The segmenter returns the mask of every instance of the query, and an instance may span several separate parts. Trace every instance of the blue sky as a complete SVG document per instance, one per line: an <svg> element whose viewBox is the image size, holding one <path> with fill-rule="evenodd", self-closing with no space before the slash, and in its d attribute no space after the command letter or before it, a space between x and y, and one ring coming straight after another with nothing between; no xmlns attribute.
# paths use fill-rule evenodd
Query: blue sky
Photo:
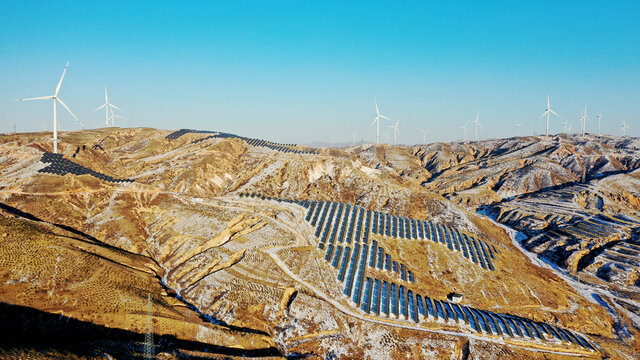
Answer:
<svg viewBox="0 0 640 360"><path fill-rule="evenodd" d="M603 112L602 132L619 134L623 117L631 127L630 135L640 135L640 3L636 1L597 2L593 1L533 2L522 6L519 2L393 2L389 1L335 2L267 1L244 2L117 2L0 1L0 133L12 130L14 122L19 131L52 130L51 102L15 102L19 98L52 94L66 62L71 62L59 95L88 127L102 127L105 113L89 113L102 103L105 82L113 103L128 112L122 126L147 126L166 129L189 128L218 130L283 142L350 141L353 132L359 140L375 141L375 129L369 126L375 114L374 98L378 99L382 113L394 119L401 118L399 142L411 144L423 141L420 129L430 130L429 141L449 141L462 139L460 127L480 113L480 138L514 136L514 122L523 123L521 134L544 133L545 120L538 118L545 109L547 92L551 95L552 107L564 118L552 121L552 133L562 131L561 121L568 120L576 130L581 111L586 103L593 121L586 126L595 132L595 114ZM66 130L79 129L74 120L59 109L60 126Z"/></svg>

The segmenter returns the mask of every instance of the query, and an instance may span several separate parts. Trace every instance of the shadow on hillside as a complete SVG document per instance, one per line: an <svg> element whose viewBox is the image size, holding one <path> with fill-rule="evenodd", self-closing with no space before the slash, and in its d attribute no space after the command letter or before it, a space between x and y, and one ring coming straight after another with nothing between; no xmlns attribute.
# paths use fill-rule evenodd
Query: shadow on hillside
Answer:
<svg viewBox="0 0 640 360"><path fill-rule="evenodd" d="M0 303L0 356L2 351L9 352L14 349L33 350L38 352L55 351L83 356L91 357L102 354L107 354L120 359L143 358L145 335L126 330L111 328L50 313L23 306ZM203 359L222 356L254 357L282 356L279 350L273 347L255 350L247 350L206 344L195 341L182 340L170 335L154 335L154 341L153 352L173 354L180 358ZM193 351L201 353L200 355L186 354Z"/></svg>

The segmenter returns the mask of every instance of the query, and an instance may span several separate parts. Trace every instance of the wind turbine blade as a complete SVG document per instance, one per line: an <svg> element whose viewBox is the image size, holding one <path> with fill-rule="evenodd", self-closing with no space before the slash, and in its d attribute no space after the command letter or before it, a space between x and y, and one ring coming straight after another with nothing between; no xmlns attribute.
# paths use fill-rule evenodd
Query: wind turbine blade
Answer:
<svg viewBox="0 0 640 360"><path fill-rule="evenodd" d="M100 106L92 111L90 112L92 113L105 107L107 104L104 104Z"/></svg>
<svg viewBox="0 0 640 360"><path fill-rule="evenodd" d="M43 97L26 98L19 99L19 101L37 100L52 99L55 97L53 96L41 96Z"/></svg>
<svg viewBox="0 0 640 360"><path fill-rule="evenodd" d="M379 116L379 110L377 102L378 101L374 98L375 105L376 109L376 112Z"/></svg>
<svg viewBox="0 0 640 360"><path fill-rule="evenodd" d="M540 117L541 118L547 115L548 111L548 110L544 112Z"/></svg>
<svg viewBox="0 0 640 360"><path fill-rule="evenodd" d="M123 110L112 104L110 104L111 107L116 109L124 113L125 113L127 112Z"/></svg>
<svg viewBox="0 0 640 360"><path fill-rule="evenodd" d="M379 117L382 118L386 119L387 120L392 121L391 119L384 115L380 114Z"/></svg>
<svg viewBox="0 0 640 360"><path fill-rule="evenodd" d="M550 109L548 111L553 114L559 117L562 117L554 111Z"/></svg>
<svg viewBox="0 0 640 360"><path fill-rule="evenodd" d="M62 100L58 98L59 99L57 99L60 103L73 117L84 129L84 124L80 121L70 109Z"/></svg>
<svg viewBox="0 0 640 360"><path fill-rule="evenodd" d="M55 95L56 96L58 95L63 79L66 73L67 69L69 65L69 62L67 62L65 66L65 68L62 75L60 80L56 88Z"/></svg>
<svg viewBox="0 0 640 360"><path fill-rule="evenodd" d="M374 119L370 125L371 126L372 126L378 121L378 117L374 118Z"/></svg>

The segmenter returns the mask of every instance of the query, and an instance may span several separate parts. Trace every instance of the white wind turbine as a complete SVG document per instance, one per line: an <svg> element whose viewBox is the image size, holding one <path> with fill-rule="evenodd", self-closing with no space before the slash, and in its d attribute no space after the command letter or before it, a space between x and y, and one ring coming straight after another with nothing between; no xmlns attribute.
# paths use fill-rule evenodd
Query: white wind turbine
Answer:
<svg viewBox="0 0 640 360"><path fill-rule="evenodd" d="M422 129L421 130L421 131L423 135L423 144L426 144L426 139L427 135L429 132L429 131Z"/></svg>
<svg viewBox="0 0 640 360"><path fill-rule="evenodd" d="M356 138L356 134L355 132L351 135L352 141L352 146L356 145L355 144Z"/></svg>
<svg viewBox="0 0 640 360"><path fill-rule="evenodd" d="M601 134L601 121L602 113L601 113L597 115L598 125L597 136L600 136Z"/></svg>
<svg viewBox="0 0 640 360"><path fill-rule="evenodd" d="M374 123L377 124L376 139L376 144L379 144L380 124L380 118L386 119L390 121L392 120L384 115L380 114L378 106L377 101L378 100L374 99L376 110L376 116L370 126L372 126Z"/></svg>
<svg viewBox="0 0 640 360"><path fill-rule="evenodd" d="M623 119L622 132L623 130L623 136L626 136L626 130L631 128L626 124L626 120Z"/></svg>
<svg viewBox="0 0 640 360"><path fill-rule="evenodd" d="M563 133L567 133L567 123L568 125L567 121L563 121L561 124L563 125Z"/></svg>
<svg viewBox="0 0 640 360"><path fill-rule="evenodd" d="M587 121L591 121L587 114L587 105L585 105L585 109L580 118L581 126L581 132L583 136L585 135L586 131L586 123Z"/></svg>
<svg viewBox="0 0 640 360"><path fill-rule="evenodd" d="M46 100L53 99L53 152L57 154L57 131L58 127L57 122L57 103L59 102L73 117L82 127L84 130L84 125L80 121L73 113L69 108L58 96L59 91L64 77L67 69L69 65L69 62L67 62L64 70L60 80L55 90L54 95L38 97L30 98L23 98L19 101L38 100Z"/></svg>
<svg viewBox="0 0 640 360"><path fill-rule="evenodd" d="M473 124L474 124L475 132L474 137L474 141L477 141L478 139L478 126L482 127L479 121L479 113L477 113L477 115L474 121L470 122Z"/></svg>
<svg viewBox="0 0 640 360"><path fill-rule="evenodd" d="M469 123L468 122L464 124L466 125L460 126L461 129L463 129L463 140L467 141L467 127Z"/></svg>
<svg viewBox="0 0 640 360"><path fill-rule="evenodd" d="M398 119L395 125L389 126L388 127L393 129L394 135L394 146L397 145L397 135L399 135L398 124L399 126L400 119Z"/></svg>
<svg viewBox="0 0 640 360"><path fill-rule="evenodd" d="M541 118L545 116L546 116L546 136L549 136L549 124L550 114L553 114L559 117L562 117L559 115L554 111L550 108L550 103L549 94L547 97L547 107L544 113L540 116Z"/></svg>
<svg viewBox="0 0 640 360"><path fill-rule="evenodd" d="M514 123L514 127L515 126L517 131L516 136L519 136L519 132L520 128L522 125L522 123Z"/></svg>
<svg viewBox="0 0 640 360"><path fill-rule="evenodd" d="M117 115L115 115L113 110L114 108L120 111L124 112L125 111L121 109L114 105L110 103L109 102L108 97L107 88L105 85L105 103L92 111L92 113L103 108L105 108L105 125L109 127L109 119L111 119L111 126L114 126L115 120L116 117L125 119L121 116Z"/></svg>

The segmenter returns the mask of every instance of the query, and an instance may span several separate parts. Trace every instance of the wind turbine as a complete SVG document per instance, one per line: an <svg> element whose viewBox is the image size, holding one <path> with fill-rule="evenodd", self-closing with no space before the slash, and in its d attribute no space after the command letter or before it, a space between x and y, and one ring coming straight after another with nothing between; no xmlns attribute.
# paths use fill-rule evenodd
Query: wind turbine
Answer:
<svg viewBox="0 0 640 360"><path fill-rule="evenodd" d="M550 103L549 94L547 97L547 107L544 113L540 116L541 118L545 116L546 116L546 136L549 136L549 124L550 114L553 114L559 117L562 117L559 115L554 111L550 108Z"/></svg>
<svg viewBox="0 0 640 360"><path fill-rule="evenodd" d="M474 141L477 141L478 139L477 133L478 127L479 125L481 128L481 125L479 121L479 113L477 113L477 115L474 121L472 121L472 125L473 123L474 125L475 130Z"/></svg>
<svg viewBox="0 0 640 360"><path fill-rule="evenodd" d="M583 136L585 135L586 131L586 122L589 121L590 121L590 119L587 114L587 105L585 105L585 107L584 111L581 116L580 120L581 124L581 131Z"/></svg>
<svg viewBox="0 0 640 360"><path fill-rule="evenodd" d="M352 141L352 146L356 145L355 144L356 138L356 134L355 132L351 135Z"/></svg>
<svg viewBox="0 0 640 360"><path fill-rule="evenodd" d="M601 128L601 121L602 113L601 113L597 115L598 125L597 137L598 136L602 135L601 134L600 130Z"/></svg>
<svg viewBox="0 0 640 360"><path fill-rule="evenodd" d="M623 136L626 136L626 129L630 129L631 128L627 125L625 120L623 118L623 127L622 125Z"/></svg>
<svg viewBox="0 0 640 360"><path fill-rule="evenodd" d="M514 123L515 128L516 126L517 132L516 136L519 136L519 130L522 125L522 123Z"/></svg>
<svg viewBox="0 0 640 360"><path fill-rule="evenodd" d="M398 119L395 125L389 126L388 127L393 129L394 135L394 146L398 145L397 144L397 135L399 135L399 132L398 127L400 119Z"/></svg>
<svg viewBox="0 0 640 360"><path fill-rule="evenodd" d="M567 133L567 123L568 125L567 121L565 121L561 123L563 126L563 133Z"/></svg>
<svg viewBox="0 0 640 360"><path fill-rule="evenodd" d="M60 80L55 90L54 95L38 97L30 98L23 98L19 101L38 100L46 100L53 99L53 152L57 154L57 128L58 130L57 121L57 103L59 102L73 117L82 127L84 130L84 125L80 121L73 113L69 108L58 96L59 91L64 77L70 62L67 62Z"/></svg>
<svg viewBox="0 0 640 360"><path fill-rule="evenodd" d="M423 135L423 144L426 144L426 137L429 132L429 131L422 129L421 130L421 131Z"/></svg>
<svg viewBox="0 0 640 360"><path fill-rule="evenodd" d="M469 123L468 122L464 124L466 125L464 125L459 127L463 129L463 140L467 141L467 127Z"/></svg>
<svg viewBox="0 0 640 360"><path fill-rule="evenodd" d="M103 108L105 108L105 125L108 126L109 124L109 119L111 119L111 126L114 126L115 118L117 115L114 115L114 111L113 110L114 108L120 111L124 112L123 110L114 105L110 103L109 102L108 97L107 88L105 85L105 103L92 111L92 113ZM118 116L118 117L123 118L119 116Z"/></svg>
<svg viewBox="0 0 640 360"><path fill-rule="evenodd" d="M390 121L392 120L384 115L380 114L378 106L377 101L378 100L374 99L376 110L376 116L370 126L372 126L374 123L377 124L376 139L376 144L380 143L379 142L380 124L380 118L384 118Z"/></svg>

